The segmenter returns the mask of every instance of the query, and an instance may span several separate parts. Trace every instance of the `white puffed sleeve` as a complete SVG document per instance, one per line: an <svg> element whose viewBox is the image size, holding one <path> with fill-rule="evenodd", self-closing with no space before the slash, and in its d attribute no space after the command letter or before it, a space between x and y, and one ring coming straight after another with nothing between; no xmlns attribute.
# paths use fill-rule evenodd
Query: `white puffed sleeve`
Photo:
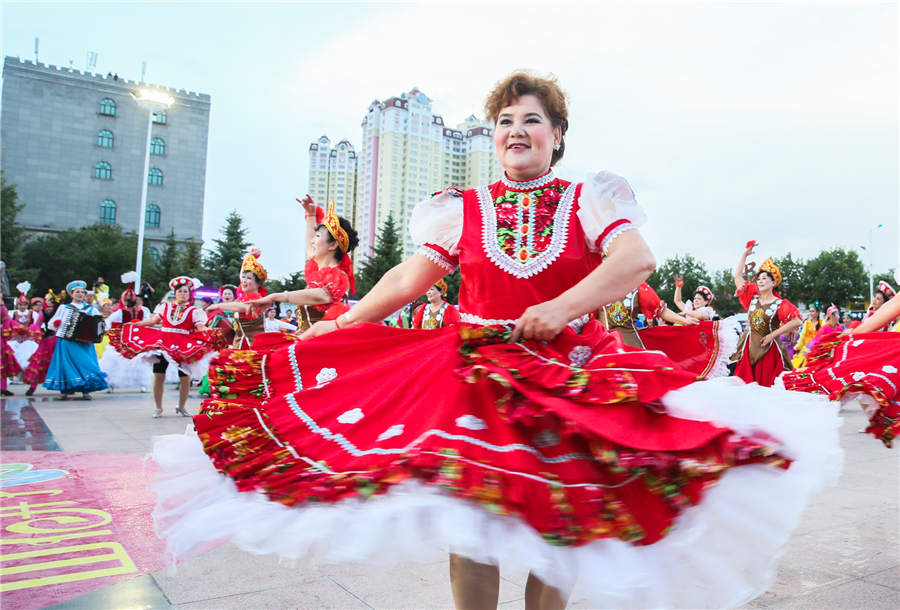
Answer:
<svg viewBox="0 0 900 610"><path fill-rule="evenodd" d="M646 222L646 215L635 199L633 191L625 179L610 172L603 171L588 177L582 188L577 216L585 233L588 247L592 251L599 251L606 254L611 243L620 235L626 231L640 227Z"/></svg>
<svg viewBox="0 0 900 610"><path fill-rule="evenodd" d="M192 313L192 322L195 326L198 325L205 325L208 320L208 317L206 313L198 307L194 307Z"/></svg>
<svg viewBox="0 0 900 610"><path fill-rule="evenodd" d="M458 189L453 188L444 191L428 199L419 202L413 209L409 223L409 230L412 241L418 246L417 253L424 256L450 273L455 270L458 263L457 245L462 235L463 221L463 203L462 192Z"/></svg>

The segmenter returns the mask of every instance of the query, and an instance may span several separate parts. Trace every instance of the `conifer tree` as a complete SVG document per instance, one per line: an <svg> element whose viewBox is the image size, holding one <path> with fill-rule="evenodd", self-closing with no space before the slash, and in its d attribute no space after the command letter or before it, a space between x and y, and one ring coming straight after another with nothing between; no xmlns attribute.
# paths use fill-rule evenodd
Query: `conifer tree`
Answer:
<svg viewBox="0 0 900 610"><path fill-rule="evenodd" d="M402 245L398 229L391 213L389 214L378 235L373 255L355 272L356 282L356 298L360 298L370 291L387 271L401 262L402 258Z"/></svg>
<svg viewBox="0 0 900 610"><path fill-rule="evenodd" d="M205 275L202 263L201 248L202 242L197 241L192 238L188 238L185 242L183 246L180 254L178 266L181 274L199 278L205 281Z"/></svg>
<svg viewBox="0 0 900 610"><path fill-rule="evenodd" d="M233 209L226 218L225 226L221 230L221 237L212 239L216 247L205 257L204 264L207 280L216 286L226 283L232 283L238 282L241 264L250 244L245 240L248 229L243 226L243 218Z"/></svg>

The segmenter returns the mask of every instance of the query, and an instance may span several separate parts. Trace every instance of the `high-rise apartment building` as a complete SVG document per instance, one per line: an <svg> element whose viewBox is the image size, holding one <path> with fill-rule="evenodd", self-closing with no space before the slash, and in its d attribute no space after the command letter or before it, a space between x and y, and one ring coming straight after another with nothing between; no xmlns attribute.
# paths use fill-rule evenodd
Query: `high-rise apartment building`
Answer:
<svg viewBox="0 0 900 610"><path fill-rule="evenodd" d="M350 142L344 139L332 148L330 138L324 135L309 146L309 193L317 204L326 208L329 201L334 200L337 214L354 222L357 190L357 154Z"/></svg>
<svg viewBox="0 0 900 610"><path fill-rule="evenodd" d="M16 185L20 201L26 205L16 218L32 233L54 232L99 223L119 224L128 232L138 231L146 150L150 147L147 209L143 220L151 252L156 253L172 229L179 242L189 238L202 240L206 162L210 106L210 95L135 83L111 74L105 76L5 57L3 73L2 110L0 117L0 161L6 182ZM167 110L159 110L154 117L149 144L147 140L148 109L135 101L131 94L142 86L167 92L175 101Z"/></svg>
<svg viewBox="0 0 900 610"><path fill-rule="evenodd" d="M355 225L360 237L359 259L363 260L372 252L379 229L390 213L398 225L404 245L404 256L411 256L415 248L409 239L407 227L409 217L415 204L435 192L451 186L472 187L499 179L501 171L493 153L492 128L472 115L455 129L445 126L443 118L432 113L432 100L416 88L407 93L381 101L376 100L371 103L362 122L362 142L359 154L357 198Z"/></svg>

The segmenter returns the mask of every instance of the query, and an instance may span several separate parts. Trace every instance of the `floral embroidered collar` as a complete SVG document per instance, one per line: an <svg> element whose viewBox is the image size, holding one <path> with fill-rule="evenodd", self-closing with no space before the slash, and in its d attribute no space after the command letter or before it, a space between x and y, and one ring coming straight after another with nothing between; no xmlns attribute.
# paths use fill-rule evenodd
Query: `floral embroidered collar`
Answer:
<svg viewBox="0 0 900 610"><path fill-rule="evenodd" d="M501 180L508 189L519 192L528 192L545 186L557 179L552 169L546 173L536 178L526 181L515 181L508 177L505 172Z"/></svg>

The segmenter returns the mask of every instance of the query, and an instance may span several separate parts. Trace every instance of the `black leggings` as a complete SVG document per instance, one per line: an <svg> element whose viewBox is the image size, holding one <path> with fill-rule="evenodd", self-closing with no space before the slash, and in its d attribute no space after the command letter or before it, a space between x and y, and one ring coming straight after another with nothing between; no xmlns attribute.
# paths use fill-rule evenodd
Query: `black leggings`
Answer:
<svg viewBox="0 0 900 610"><path fill-rule="evenodd" d="M165 374L169 364L168 360L162 357L160 357L158 361L154 363L152 369L154 374ZM178 372L179 378L187 377L187 373L183 372L179 367Z"/></svg>

